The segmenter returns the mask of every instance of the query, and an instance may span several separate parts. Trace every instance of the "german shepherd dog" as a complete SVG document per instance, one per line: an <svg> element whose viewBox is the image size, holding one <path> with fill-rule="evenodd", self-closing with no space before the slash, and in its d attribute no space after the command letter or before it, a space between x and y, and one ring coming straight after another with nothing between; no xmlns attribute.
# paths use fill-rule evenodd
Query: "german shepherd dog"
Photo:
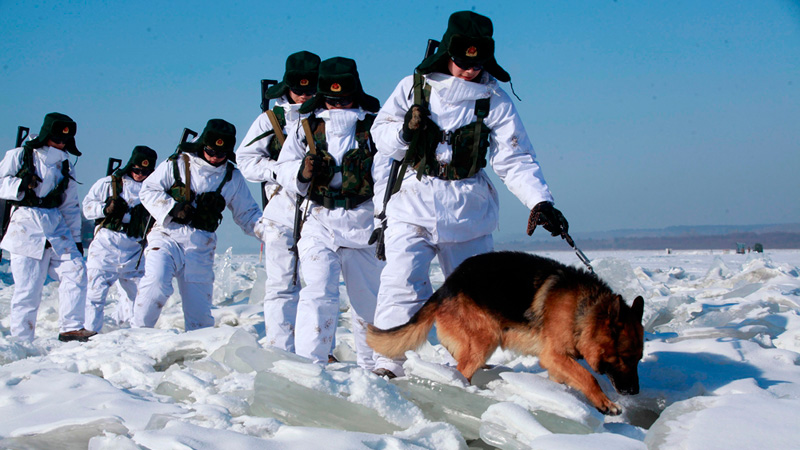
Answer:
<svg viewBox="0 0 800 450"><path fill-rule="evenodd" d="M483 366L498 346L524 354L539 356L540 366L547 369L551 379L580 390L601 413L613 415L621 414L621 408L606 396L593 375L576 361L583 358L595 372L607 375L620 394L637 394L639 390L637 365L643 354L643 298L639 295L630 307L594 274L542 257L520 252L493 252L474 256L464 261L406 324L385 331L369 325L367 342L376 351L389 357L396 358L422 345L435 320L439 340L457 361L457 368L469 381L477 370Z"/></svg>

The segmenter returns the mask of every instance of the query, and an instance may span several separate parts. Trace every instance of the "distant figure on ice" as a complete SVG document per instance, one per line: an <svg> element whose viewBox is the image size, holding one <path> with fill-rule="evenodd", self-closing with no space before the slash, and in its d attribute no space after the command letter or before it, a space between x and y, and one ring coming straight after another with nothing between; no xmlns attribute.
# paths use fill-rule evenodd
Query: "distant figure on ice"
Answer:
<svg viewBox="0 0 800 450"><path fill-rule="evenodd" d="M355 60L337 57L320 62L317 94L301 106L299 113L312 113L303 123L301 129L289 134L279 158L279 176L281 185L295 194L309 197L312 203L299 243L302 276L306 284L300 293L295 334L296 353L318 363L328 363L332 350L339 310L339 278L343 276L351 305L352 329L354 334L358 365L371 370L374 364L374 354L366 344L366 324L372 323L382 263L376 258L374 245L367 244L373 229L373 160L375 149L369 130L379 106L378 100L364 93Z"/></svg>
<svg viewBox="0 0 800 450"><path fill-rule="evenodd" d="M510 76L495 60L492 22L489 18L469 11L451 14L446 31L436 53L423 60L412 75L402 80L381 109L372 128L378 152L404 164L396 181L401 187L391 198L385 212L388 222L385 234L386 267L382 275L374 326L387 329L406 323L433 293L429 275L431 260L437 256L446 278L466 258L493 250L492 233L498 226L499 201L497 192L484 169L490 161L494 171L526 206L532 209L530 221L557 235L568 226L564 217L553 205L553 198L543 176L527 133L511 99L498 82L510 82ZM379 357L375 373L390 377L403 375L402 361Z"/></svg>
<svg viewBox="0 0 800 450"><path fill-rule="evenodd" d="M154 327L167 300L173 292L172 279L177 277L187 331L214 326L214 319L211 313L214 276L213 265L216 246L216 230L222 219L222 213L226 205L232 212L234 221L246 234L254 236L253 228L262 213L252 196L245 180L234 164L235 126L221 119L211 119L196 141L179 145L177 152L157 167L153 174L144 181L140 194L140 200L157 222L148 235L148 243L145 253L145 273L139 284L139 289L134 305L132 327Z"/></svg>
<svg viewBox="0 0 800 450"><path fill-rule="evenodd" d="M74 170L69 163L68 154L81 155L75 144L76 124L70 117L59 113L50 113L45 116L39 135L31 137L23 146L8 151L0 164L0 196L14 204L9 225L0 247L10 253L10 264L15 286L11 302L10 323L11 335L23 340L32 341L44 283L48 275L59 283L59 341L86 341L97 332L83 329L87 280L81 240L81 216Z"/></svg>
<svg viewBox="0 0 800 450"><path fill-rule="evenodd" d="M295 327L300 286L297 258L295 251L295 220L298 196L279 185L277 177L277 161L287 134L295 133L299 129L300 119L307 117L309 113L301 114L297 111L303 103L313 97L316 92L320 58L313 53L302 51L288 56L283 80L266 91L266 99L276 99L275 106L259 115L253 123L236 153L238 166L247 181L263 183L268 202L255 231L264 244L266 280L265 284L264 311L266 344L290 352L295 352Z"/></svg>
<svg viewBox="0 0 800 450"><path fill-rule="evenodd" d="M99 333L103 325L104 309L109 288L118 280L127 297L121 298L117 304L116 319L118 323L125 323L131 320L133 302L137 294L137 284L145 272L142 257L148 225L152 225L151 216L139 199L142 182L156 169L157 153L150 147L136 145L127 164L111 175L100 179L91 188L83 201L83 212L86 219L95 220L97 225L94 238L88 249L87 266L88 282L86 306L85 328Z"/></svg>

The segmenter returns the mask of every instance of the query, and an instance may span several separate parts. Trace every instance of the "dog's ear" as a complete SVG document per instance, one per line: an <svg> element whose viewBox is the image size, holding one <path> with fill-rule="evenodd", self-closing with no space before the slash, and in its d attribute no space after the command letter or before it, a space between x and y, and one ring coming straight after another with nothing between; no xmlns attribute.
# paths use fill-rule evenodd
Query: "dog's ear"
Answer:
<svg viewBox="0 0 800 450"><path fill-rule="evenodd" d="M631 311L632 315L636 322L641 322L643 315L644 301L642 296L637 296L634 301L632 307Z"/></svg>
<svg viewBox="0 0 800 450"><path fill-rule="evenodd" d="M622 297L618 295L614 295L613 299L608 305L608 317L611 324L617 322L620 314L621 305L623 301Z"/></svg>

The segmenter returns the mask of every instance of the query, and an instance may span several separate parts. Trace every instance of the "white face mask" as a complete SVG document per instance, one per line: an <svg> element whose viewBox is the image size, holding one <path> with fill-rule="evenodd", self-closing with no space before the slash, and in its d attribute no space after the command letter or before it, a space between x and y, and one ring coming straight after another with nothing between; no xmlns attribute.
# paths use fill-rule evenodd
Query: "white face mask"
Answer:
<svg viewBox="0 0 800 450"><path fill-rule="evenodd" d="M336 135L341 136L353 134L355 131L356 122L364 117L364 112L359 109L333 109L321 112L318 116L325 120L326 128L326 132Z"/></svg>

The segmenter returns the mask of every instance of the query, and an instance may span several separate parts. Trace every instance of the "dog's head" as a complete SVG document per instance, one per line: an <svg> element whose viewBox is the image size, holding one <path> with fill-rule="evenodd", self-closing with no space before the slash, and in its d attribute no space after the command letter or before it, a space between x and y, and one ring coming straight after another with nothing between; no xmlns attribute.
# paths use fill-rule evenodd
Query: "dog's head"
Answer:
<svg viewBox="0 0 800 450"><path fill-rule="evenodd" d="M599 373L607 375L615 389L621 394L632 395L639 393L638 364L643 355L644 334L642 322L644 303L643 297L639 296L634 300L633 305L629 307L620 296L616 295L608 304L607 315L607 323L598 323L594 333L599 347L591 360L587 359L591 367Z"/></svg>

